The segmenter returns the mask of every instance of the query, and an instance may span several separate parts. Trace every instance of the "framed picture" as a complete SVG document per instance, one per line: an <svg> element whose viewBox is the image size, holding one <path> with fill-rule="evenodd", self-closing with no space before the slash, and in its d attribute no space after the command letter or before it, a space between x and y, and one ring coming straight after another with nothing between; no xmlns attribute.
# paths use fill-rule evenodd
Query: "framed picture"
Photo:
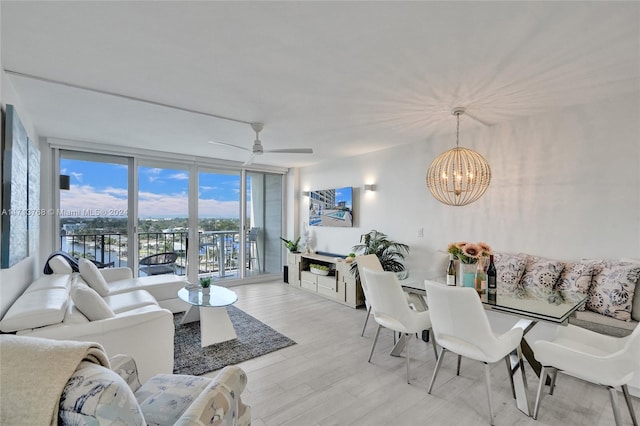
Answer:
<svg viewBox="0 0 640 426"><path fill-rule="evenodd" d="M4 149L3 154L3 171L2 182L3 186L1 220L2 235L1 248L1 268L9 268L28 256L28 219L29 215L28 196L29 192L28 163L29 140L26 132L16 113L13 105L6 105Z"/></svg>
<svg viewBox="0 0 640 426"><path fill-rule="evenodd" d="M309 198L309 226L315 226L353 227L353 187L344 187L332 189L310 191Z"/></svg>

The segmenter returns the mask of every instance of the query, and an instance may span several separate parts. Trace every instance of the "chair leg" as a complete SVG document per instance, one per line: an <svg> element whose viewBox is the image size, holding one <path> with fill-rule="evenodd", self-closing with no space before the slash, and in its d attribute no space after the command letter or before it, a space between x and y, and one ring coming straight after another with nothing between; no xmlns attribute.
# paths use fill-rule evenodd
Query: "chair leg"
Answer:
<svg viewBox="0 0 640 426"><path fill-rule="evenodd" d="M371 360L374 350L379 334L380 330L383 327L380 325L378 325L373 343L371 349L369 357L368 362L371 362Z"/></svg>
<svg viewBox="0 0 640 426"><path fill-rule="evenodd" d="M553 368L552 370L551 377L550 390L549 395L553 395L553 394L555 387L558 370L557 368Z"/></svg>
<svg viewBox="0 0 640 426"><path fill-rule="evenodd" d="M612 407L616 426L620 426L622 425L618 402L617 391L615 388L616 387L608 386Z"/></svg>
<svg viewBox="0 0 640 426"><path fill-rule="evenodd" d="M435 339L435 335L432 335L430 339L431 341L434 352L435 357L436 361L438 359L438 355L437 350Z"/></svg>
<svg viewBox="0 0 640 426"><path fill-rule="evenodd" d="M538 386L535 404L533 414L533 420L537 420L538 413L541 401L543 396L543 392L546 380L549 373L548 371L549 367L542 366L540 373L540 378Z"/></svg>
<svg viewBox="0 0 640 426"><path fill-rule="evenodd" d="M410 376L409 369L410 359L409 352L410 338L411 334L406 334L406 365L407 379L407 383L410 384Z"/></svg>
<svg viewBox="0 0 640 426"><path fill-rule="evenodd" d="M371 310L371 306L369 306L367 312L364 324L362 329L361 336L361 337L365 335L364 334L370 315Z"/></svg>
<svg viewBox="0 0 640 426"><path fill-rule="evenodd" d="M457 362L457 366L456 375L459 376L460 374L461 360L462 356L460 355L458 355Z"/></svg>
<svg viewBox="0 0 640 426"><path fill-rule="evenodd" d="M625 384L626 385L622 385L622 389L625 400L632 419L632 422L634 426L638 426L638 424L630 397L627 385Z"/></svg>
<svg viewBox="0 0 640 426"><path fill-rule="evenodd" d="M516 397L515 388L513 378L513 371L511 367L510 355L506 355L504 359L505 359L509 378L512 392L512 395L515 400Z"/></svg>
<svg viewBox="0 0 640 426"><path fill-rule="evenodd" d="M494 426L494 414L492 398L491 390L490 367L489 363L484 363L485 367L486 382L489 407L490 415L490 422L491 426Z"/></svg>
<svg viewBox="0 0 640 426"><path fill-rule="evenodd" d="M442 363L446 349L443 347L441 347L440 353L435 366L434 371L428 391L428 394L431 394L432 389L437 375Z"/></svg>

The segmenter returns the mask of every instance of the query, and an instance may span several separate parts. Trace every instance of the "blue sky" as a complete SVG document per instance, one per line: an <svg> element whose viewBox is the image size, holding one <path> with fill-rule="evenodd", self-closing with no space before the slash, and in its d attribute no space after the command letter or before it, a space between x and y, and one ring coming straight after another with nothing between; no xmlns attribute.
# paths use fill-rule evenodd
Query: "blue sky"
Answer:
<svg viewBox="0 0 640 426"><path fill-rule="evenodd" d="M127 209L127 165L65 159L60 159L60 173L70 175L71 190L61 192L60 208L64 210L101 209L117 213ZM146 167L140 166L139 171L139 204L138 208L140 217L186 217L188 213L188 170ZM199 217L238 218L239 214L240 177L238 173L232 174L201 173L199 175Z"/></svg>

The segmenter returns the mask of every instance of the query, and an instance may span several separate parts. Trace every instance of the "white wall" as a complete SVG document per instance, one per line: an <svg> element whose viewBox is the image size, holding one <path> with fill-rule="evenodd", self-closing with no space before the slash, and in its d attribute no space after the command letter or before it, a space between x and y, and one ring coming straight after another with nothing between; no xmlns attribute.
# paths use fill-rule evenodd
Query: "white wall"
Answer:
<svg viewBox="0 0 640 426"><path fill-rule="evenodd" d="M37 274L39 267L38 254L32 255L8 269L0 269L0 319L8 308L24 290ZM21 121L30 138L35 141L40 140L34 128L28 112L23 106L13 86L4 71L0 71L2 73L0 86L2 91L0 92L3 115L6 109L6 104L11 104L15 106ZM3 70L1 60L0 58L0 70ZM3 195L0 192L0 201Z"/></svg>
<svg viewBox="0 0 640 426"><path fill-rule="evenodd" d="M523 252L562 259L640 257L640 154L639 93L620 98L605 100L485 128L461 135L461 146L472 148L484 155L492 169L492 181L490 187L481 199L465 207L450 207L437 202L426 188L425 173L434 157L455 146L455 134L361 156L326 163L300 169L300 190L353 186L355 226L349 229L341 228L314 227L315 250L346 254L365 232L374 229L387 233L390 238L411 245L411 251L406 264L413 278L422 279L432 275L428 262L434 252L446 249L448 243L462 240L485 241L498 251ZM299 226L308 220L308 200L298 195L288 194L297 198L300 208ZM375 183L378 191L364 194L364 183ZM424 238L417 238L418 228L424 228Z"/></svg>

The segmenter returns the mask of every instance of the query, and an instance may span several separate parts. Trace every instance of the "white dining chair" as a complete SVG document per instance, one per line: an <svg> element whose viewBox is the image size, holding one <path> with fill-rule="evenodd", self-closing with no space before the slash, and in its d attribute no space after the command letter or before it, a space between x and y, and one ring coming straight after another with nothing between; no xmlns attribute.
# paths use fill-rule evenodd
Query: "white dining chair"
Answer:
<svg viewBox="0 0 640 426"><path fill-rule="evenodd" d="M380 331L382 327L404 334L406 342L405 348L406 358L407 383L410 383L409 362L410 364L409 345L412 335L432 328L429 311L420 312L410 308L407 302L406 296L395 273L386 271L377 271L364 267L363 271L366 280L373 314L378 326L368 359L370 363ZM431 338L435 353L435 341Z"/></svg>
<svg viewBox="0 0 640 426"><path fill-rule="evenodd" d="M364 272L365 267L375 271L383 271L383 268L376 254L365 255L357 256L355 261L357 266L360 281L365 298L365 305L367 312L361 334L363 337L371 312L371 308L370 299L368 295L366 278Z"/></svg>
<svg viewBox="0 0 640 426"><path fill-rule="evenodd" d="M520 345L523 334L522 328L513 328L501 335L494 335L481 302L475 289L462 287L450 286L427 280L425 284L428 305L431 318L433 332L436 340L441 349L432 377L428 391L430 395L434 385L436 377L441 367L445 352L449 351L464 357L484 363L491 426L494 424L494 413L491 390L490 365L505 358L509 377L513 390L513 380L509 357L510 353L516 349L521 366L522 360Z"/></svg>
<svg viewBox="0 0 640 426"><path fill-rule="evenodd" d="M549 394L552 396L558 371L592 383L608 387L616 425L622 425L621 421L616 388L621 387L634 426L638 425L630 397L627 385L632 379L634 370L640 369L640 326L636 326L631 335L622 338L618 338L604 335L572 325L564 327L558 327L557 334L552 341L540 340L534 343L534 356L542 365L536 401L532 418L537 419L539 409L547 376L551 377Z"/></svg>

